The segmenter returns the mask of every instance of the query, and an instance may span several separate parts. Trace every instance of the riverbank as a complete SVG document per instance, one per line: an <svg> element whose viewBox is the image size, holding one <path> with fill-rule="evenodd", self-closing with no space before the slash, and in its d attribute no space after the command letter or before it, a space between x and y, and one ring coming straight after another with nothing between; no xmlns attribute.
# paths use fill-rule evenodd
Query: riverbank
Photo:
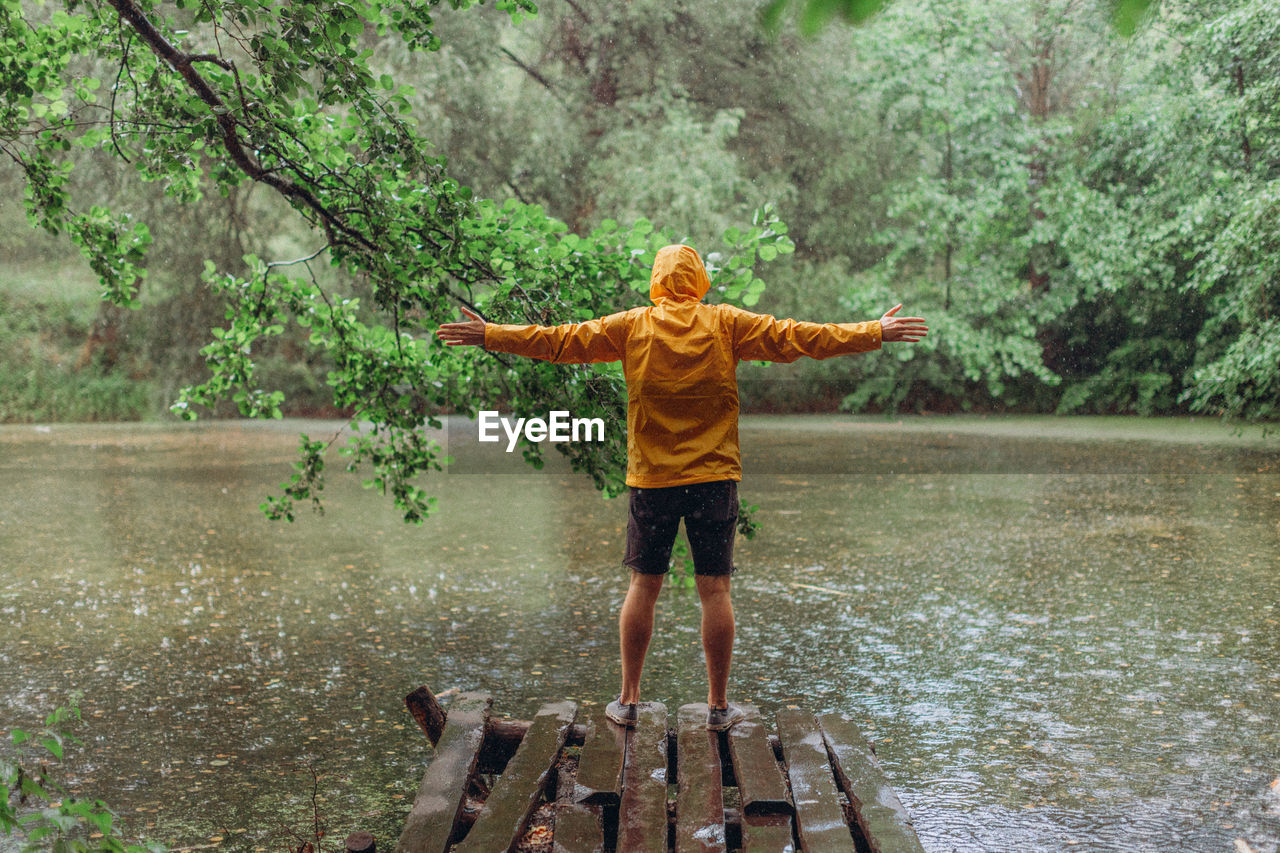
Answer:
<svg viewBox="0 0 1280 853"><path fill-rule="evenodd" d="M143 308L136 312L103 303L99 295L100 285L83 264L33 262L0 264L0 424L136 422L143 421L176 422L168 410L182 389L208 375L199 352L212 327L222 322L221 310L211 298L186 302L153 289L142 293ZM265 385L285 391L287 415L341 417L344 413L334 408L324 377L330 366L306 352L296 331L288 340L267 342L256 360L256 375ZM236 407L228 402L218 406L217 417L236 417Z"/></svg>
<svg viewBox="0 0 1280 853"><path fill-rule="evenodd" d="M891 429L924 434L941 432L959 435L1025 439L1147 441L1187 444L1222 444L1244 446L1280 446L1280 424L1234 423L1216 417L1181 415L1160 416L1108 415L994 414L919 415L752 415L749 423L787 430L826 429L832 424L845 424L850 428L872 430Z"/></svg>
<svg viewBox="0 0 1280 853"><path fill-rule="evenodd" d="M847 432L853 435L889 434L928 436L959 436L1026 441L1045 439L1066 442L1112 441L1217 446L1255 450L1280 449L1280 431L1275 424L1242 424L1204 416L1141 416L992 414L883 416L883 415L820 414L750 414L742 416L741 433L748 442L755 433L801 438L807 433ZM191 422L175 420L110 421L89 427L82 423L49 421L0 423L0 442L47 436L56 441L61 436L81 442L87 434L107 440L116 435L134 440L146 435L164 436L165 443L197 440L197 436L275 434L291 445L298 432L321 438L354 434L347 419L288 417L278 420L254 420L239 418L206 418ZM478 442L479 423L458 415L442 415L443 429L426 431L442 442L473 446L476 453L502 458L501 447ZM517 454L511 457L516 470L524 467ZM546 458L554 464L559 458L553 453Z"/></svg>

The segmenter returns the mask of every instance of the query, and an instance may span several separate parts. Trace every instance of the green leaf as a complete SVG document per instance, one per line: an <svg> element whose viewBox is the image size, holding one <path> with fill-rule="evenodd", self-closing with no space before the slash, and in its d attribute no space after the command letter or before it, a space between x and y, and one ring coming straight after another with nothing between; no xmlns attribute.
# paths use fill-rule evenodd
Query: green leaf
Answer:
<svg viewBox="0 0 1280 853"><path fill-rule="evenodd" d="M41 739L41 743L49 753L51 753L57 760L61 761L63 757L63 746L61 738L56 736L51 735Z"/></svg>
<svg viewBox="0 0 1280 853"><path fill-rule="evenodd" d="M887 0L844 0L844 8L840 11L845 20L851 23L863 23L881 11L886 4Z"/></svg>
<svg viewBox="0 0 1280 853"><path fill-rule="evenodd" d="M86 819L103 835L110 835L113 821L113 815L108 811L92 811L86 815ZM101 808L103 804L100 803L96 804Z"/></svg>
<svg viewBox="0 0 1280 853"><path fill-rule="evenodd" d="M760 13L761 26L768 32L776 34L780 29L783 15L789 4L789 0L772 0L763 7Z"/></svg>
<svg viewBox="0 0 1280 853"><path fill-rule="evenodd" d="M812 37L826 26L838 15L846 22L856 24L865 22L883 9L888 0L807 0L800 16L799 27L802 34ZM778 5L785 7L785 3L780 4L774 3L766 7L763 18L766 28L777 26L777 22L781 15L781 9L773 6Z"/></svg>
<svg viewBox="0 0 1280 853"><path fill-rule="evenodd" d="M1112 0L1111 15L1112 24L1119 33L1125 36L1132 36L1151 9L1153 0Z"/></svg>
<svg viewBox="0 0 1280 853"><path fill-rule="evenodd" d="M845 0L807 0L800 18L799 28L802 34L808 36L816 35L820 30L824 28L835 15L840 12L845 4Z"/></svg>

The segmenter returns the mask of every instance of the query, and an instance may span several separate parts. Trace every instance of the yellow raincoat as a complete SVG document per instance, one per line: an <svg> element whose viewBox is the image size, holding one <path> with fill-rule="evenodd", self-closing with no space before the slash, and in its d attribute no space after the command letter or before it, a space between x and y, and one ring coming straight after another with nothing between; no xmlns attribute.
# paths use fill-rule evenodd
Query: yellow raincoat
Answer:
<svg viewBox="0 0 1280 853"><path fill-rule="evenodd" d="M701 301L711 284L698 252L684 245L662 247L655 258L649 290L653 304L582 323L553 326L485 324L485 349L561 363L622 362L628 393L627 437L628 455L627 485L642 488L676 486L723 480L741 481L736 366L741 359L790 363L802 356L820 359L881 348L880 321L857 323L809 323L757 314L727 304L709 305Z"/></svg>

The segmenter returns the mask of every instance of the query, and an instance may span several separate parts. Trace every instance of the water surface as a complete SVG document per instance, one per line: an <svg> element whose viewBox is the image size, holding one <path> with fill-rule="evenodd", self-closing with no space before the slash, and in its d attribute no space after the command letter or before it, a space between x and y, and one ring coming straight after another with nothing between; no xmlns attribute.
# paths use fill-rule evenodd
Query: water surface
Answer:
<svg viewBox="0 0 1280 853"><path fill-rule="evenodd" d="M771 714L787 705L849 714L871 738L928 851L1227 851L1238 837L1269 853L1280 840L1280 615L1280 474L1274 444L1206 422L1078 419L878 419L745 418L743 496L760 507L761 535L739 545L735 598L739 627L731 693ZM440 509L422 528L404 527L390 504L334 470L323 517L303 511L294 525L266 522L256 506L288 474L298 431L331 436L340 424L294 423L0 428L0 728L31 727L75 690L83 692L85 746L74 750L67 768L81 793L108 799L133 834L184 847L278 850L313 828L313 800L332 839L363 828L392 846L430 752L401 702L415 685L492 691L498 711L527 717L545 700L608 701L618 682L615 614L625 588L620 562L625 503L606 501L556 461L540 472L461 440L468 427L451 430L458 469L427 483ZM675 706L705 698L696 595L676 587L664 592L644 683L647 697Z"/></svg>

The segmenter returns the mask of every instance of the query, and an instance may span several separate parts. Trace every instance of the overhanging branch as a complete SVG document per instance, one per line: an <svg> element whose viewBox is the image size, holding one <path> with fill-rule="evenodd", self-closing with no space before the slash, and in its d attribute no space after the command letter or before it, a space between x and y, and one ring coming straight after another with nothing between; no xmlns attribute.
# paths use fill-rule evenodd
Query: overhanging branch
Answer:
<svg viewBox="0 0 1280 853"><path fill-rule="evenodd" d="M385 252L365 230L352 224L342 210L326 205L313 189L281 175L278 169L265 167L259 159L261 148L247 145L242 136L248 116L237 117L217 89L195 66L207 62L234 74L242 109L248 108L235 64L217 53L187 53L181 50L160 31L133 0L106 0L123 21L154 54L179 74L192 91L214 114L221 143L233 163L253 181L267 185L294 202L323 229L330 247L349 246L364 254L377 267ZM504 278L488 265L475 258L461 256L450 274L463 282L485 280L498 285ZM447 255L450 236L435 226L415 229L430 250ZM545 322L534 301L518 284L513 289L529 322ZM305 166L282 150L273 150L274 154L295 173L302 174ZM554 93L551 82L504 49L509 58ZM474 301L445 286L441 293L474 310ZM328 177L345 185L346 192L360 196L360 191L339 173L329 169ZM302 144L288 129L267 117L267 124L274 133L287 135L297 144ZM348 212L362 214L371 221L377 217L358 208Z"/></svg>
<svg viewBox="0 0 1280 853"><path fill-rule="evenodd" d="M213 62L226 69L233 64L212 54L187 54L177 49L149 20L139 7L130 0L107 0L110 4L156 55L182 76L194 92L213 112L220 130L223 144L234 163L253 180L269 185L286 197L297 200L318 216L332 243L343 237L371 250L376 248L364 235L348 227L331 213L311 191L264 168L249 155L238 133L236 120L220 95L194 67L195 62Z"/></svg>

